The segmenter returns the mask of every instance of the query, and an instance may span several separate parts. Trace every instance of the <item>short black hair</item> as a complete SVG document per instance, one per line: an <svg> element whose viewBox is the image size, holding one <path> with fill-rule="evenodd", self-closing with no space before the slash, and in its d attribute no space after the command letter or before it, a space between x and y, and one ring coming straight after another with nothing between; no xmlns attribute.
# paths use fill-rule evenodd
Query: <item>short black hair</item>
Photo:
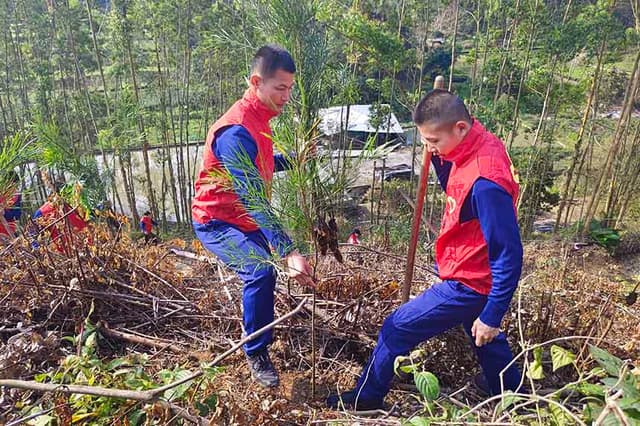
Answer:
<svg viewBox="0 0 640 426"><path fill-rule="evenodd" d="M145 211L143 214L143 216L150 215L151 215L151 212L149 211Z"/></svg>
<svg viewBox="0 0 640 426"><path fill-rule="evenodd" d="M290 53L285 49L277 45L269 44L258 49L252 61L251 70L252 73L257 73L264 78L269 78L273 76L277 70L283 70L290 73L296 73L296 67L293 59Z"/></svg>
<svg viewBox="0 0 640 426"><path fill-rule="evenodd" d="M351 232L359 236L361 235L361 230L360 232L359 228L354 228L353 232Z"/></svg>
<svg viewBox="0 0 640 426"><path fill-rule="evenodd" d="M440 89L434 89L427 93L420 101L413 111L413 121L418 125L430 122L437 124L453 124L459 121L465 121L471 124L472 120L470 115L463 101L457 96L446 90Z"/></svg>

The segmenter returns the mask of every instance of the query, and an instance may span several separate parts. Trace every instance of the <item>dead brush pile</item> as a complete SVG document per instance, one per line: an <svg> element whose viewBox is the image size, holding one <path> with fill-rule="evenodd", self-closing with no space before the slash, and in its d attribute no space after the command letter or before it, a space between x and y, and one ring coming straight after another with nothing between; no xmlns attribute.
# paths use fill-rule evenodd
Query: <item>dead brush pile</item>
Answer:
<svg viewBox="0 0 640 426"><path fill-rule="evenodd" d="M186 244L181 239L156 246L148 246L130 239L126 233L115 233L104 225L94 225L89 234L72 235L73 242L62 254L53 245L33 248L30 240L22 238L0 248L0 298L3 308L0 317L0 378L31 379L38 373L55 370L66 355L81 352L81 338L75 342L75 347L61 338L82 335L87 323L97 328L100 336L97 356L108 359L135 353L149 353L155 362L147 367L152 371L168 366L189 364L197 366L198 362L212 359L241 337L241 303L242 285L238 279L197 246L185 250ZM354 373L367 354L383 319L395 306L399 286L396 280L402 274L400 258L381 253L359 251L345 266L328 257L319 257L317 270L316 325L318 370L325 374L327 383L334 381L345 365L338 360L352 364ZM275 354L285 371L308 372L311 363L310 328L312 306L309 302L301 314L276 328ZM282 275L276 298L276 317L287 314L305 295ZM0 401L2 411L11 412L18 395Z"/></svg>
<svg viewBox="0 0 640 426"><path fill-rule="evenodd" d="M97 224L91 232L92 245L81 244L82 235L75 235L77 249L63 255L51 248L33 249L26 239L0 249L4 253L0 258L0 378L30 379L39 373L55 370L67 355L81 352L81 339L71 344L61 338L82 335L87 323L95 326L100 334L96 355L105 361L145 353L149 360L144 367L153 381L161 384L161 377L153 375L167 368L198 369L201 362L210 361L241 338L241 282L199 247L179 240L149 247ZM262 390L252 383L240 350L222 362L222 367L208 385L193 385L176 404L218 424L303 424L310 420L337 418L341 414L322 410L324 398L331 391L350 388L369 354L384 318L399 305L399 291L405 267L404 254L396 255L362 247L341 248L346 262L341 265L330 256L311 257L316 266L318 286L315 297L315 310L310 300L300 313L275 328L272 356L281 374L281 386L275 390ZM519 290L503 325L515 353L533 344L573 335L590 337L619 356L637 361L640 357L639 306L625 304L624 294L627 290L615 278L622 270L603 250L533 242L525 247L525 268ZM453 330L423 346L428 355L424 367L438 376L446 394L463 388L478 367L463 331ZM276 318L287 313L309 294L280 275L276 297ZM39 394L11 392L0 397L0 414L9 420L25 414L16 407L38 402ZM418 262L413 293L420 291L434 280L428 265ZM554 388L572 378L572 373L550 374L536 385ZM456 405L472 406L481 400L469 388L455 395ZM584 339L558 342L586 360L588 354ZM173 417L149 403L140 407L147 419L169 419ZM193 397L204 390L217 395L209 413ZM408 382L395 385L390 401L407 401ZM132 404L110 413L115 419L130 419ZM315 311L315 359L312 349L311 319ZM416 408L410 405L399 412L408 417ZM530 355L521 358L530 362Z"/></svg>

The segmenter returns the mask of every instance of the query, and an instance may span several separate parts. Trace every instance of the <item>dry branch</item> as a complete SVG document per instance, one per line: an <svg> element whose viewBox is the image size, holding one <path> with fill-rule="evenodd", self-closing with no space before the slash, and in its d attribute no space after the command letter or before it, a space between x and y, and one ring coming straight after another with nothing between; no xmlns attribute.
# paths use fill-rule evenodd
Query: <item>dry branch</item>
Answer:
<svg viewBox="0 0 640 426"><path fill-rule="evenodd" d="M173 344L159 341L155 339L148 338L114 329L110 328L106 322L101 321L97 323L97 327L102 334L113 338L122 340L131 343L138 344L159 349L168 350L175 353L184 353L183 349Z"/></svg>
<svg viewBox="0 0 640 426"><path fill-rule="evenodd" d="M69 394L83 394L114 398L121 398L149 402L158 399L161 394L168 390L195 379L203 375L204 371L200 370L189 376L177 381L155 389L144 391L137 391L118 389L106 388L94 386L41 383L33 381L28 381L8 379L0 380L0 386L4 387L34 390L44 392L59 392ZM228 350L214 359L208 366L210 368L216 366L223 360L239 349L246 343L252 340L266 332L285 320L291 317L301 310L307 301L306 297L297 307L290 312L242 339Z"/></svg>

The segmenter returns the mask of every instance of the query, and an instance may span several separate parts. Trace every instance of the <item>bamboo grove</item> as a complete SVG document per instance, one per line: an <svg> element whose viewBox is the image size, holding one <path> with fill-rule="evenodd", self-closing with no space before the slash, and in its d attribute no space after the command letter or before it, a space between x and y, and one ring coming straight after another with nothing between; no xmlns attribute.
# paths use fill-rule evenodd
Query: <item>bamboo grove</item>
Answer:
<svg viewBox="0 0 640 426"><path fill-rule="evenodd" d="M317 138L317 109L331 105L389 104L403 122L410 122L410 111L436 75L445 75L451 89L462 96L475 114L505 141L520 175L522 193L519 203L522 231L529 234L540 211L554 211L556 232L573 223L583 232L595 218L614 228L629 227L640 215L639 179L640 159L640 0L453 0L449 1L395 0L1 0L0 5L0 137L8 144L18 135L37 142L39 148L28 161L37 164L36 168L20 165L28 178L27 205L34 206L46 197L45 180L60 177L92 181L99 197L109 197L116 209L127 210L138 221L137 197L144 194L154 215L167 223L169 210L179 224L188 224L198 149L209 125L245 90L249 58L256 47L266 42L280 43L292 52L298 66L294 103L275 128L286 149L300 149L306 140Z"/></svg>

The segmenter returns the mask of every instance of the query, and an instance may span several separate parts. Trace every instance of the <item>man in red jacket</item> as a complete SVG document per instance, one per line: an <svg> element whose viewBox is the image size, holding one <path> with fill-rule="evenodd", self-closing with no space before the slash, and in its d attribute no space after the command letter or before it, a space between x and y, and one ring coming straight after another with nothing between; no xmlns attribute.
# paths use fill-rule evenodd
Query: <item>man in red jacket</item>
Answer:
<svg viewBox="0 0 640 426"><path fill-rule="evenodd" d="M81 241L84 243L91 243L92 239L90 235L83 235L82 231L87 228L88 222L83 218L79 212L80 207L72 208L64 199L57 202L47 201L32 215L32 219L41 227L49 227L47 231L52 242L57 251L68 255L72 255L73 242ZM63 216L65 220L58 220L62 218Z"/></svg>
<svg viewBox="0 0 640 426"><path fill-rule="evenodd" d="M157 222L153 218L150 211L146 211L141 218L139 226L141 231L144 235L145 243L147 243L150 241L157 241L157 237L153 232L153 226L157 226Z"/></svg>
<svg viewBox="0 0 640 426"><path fill-rule="evenodd" d="M243 282L243 319L244 331L248 336L274 320L274 294L276 279L272 252L285 259L290 276L305 285L313 286L312 269L303 256L294 249L292 242L283 229L270 204L271 183L274 172L287 169L290 165L282 154L274 155L269 121L279 114L289 99L294 83L295 64L289 53L280 47L269 45L260 48L254 57L249 80L250 86L242 98L211 126L206 139L201 169L195 184L196 193L192 203L192 216L195 233L204 246L239 275ZM254 380L266 387L278 386L278 375L269 357L268 348L272 338L272 332L267 332L243 346Z"/></svg>
<svg viewBox="0 0 640 426"><path fill-rule="evenodd" d="M470 116L462 100L448 91L436 89L428 93L417 105L413 117L425 145L434 154L432 162L447 198L439 235L435 247L436 261L441 281L401 306L386 319L379 334L377 345L354 390L329 397L327 404L332 407L342 406L359 410L380 408L393 376L393 364L397 356L406 354L423 341L461 324L469 336L484 373L476 382L490 394L499 394L503 390L517 390L520 385L520 372L516 366L507 367L513 358L505 336L500 330L500 324L508 308L520 276L523 254L516 214L518 191L517 177L502 142ZM499 373L506 368L501 379Z"/></svg>

